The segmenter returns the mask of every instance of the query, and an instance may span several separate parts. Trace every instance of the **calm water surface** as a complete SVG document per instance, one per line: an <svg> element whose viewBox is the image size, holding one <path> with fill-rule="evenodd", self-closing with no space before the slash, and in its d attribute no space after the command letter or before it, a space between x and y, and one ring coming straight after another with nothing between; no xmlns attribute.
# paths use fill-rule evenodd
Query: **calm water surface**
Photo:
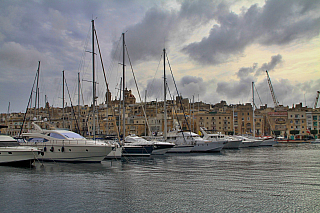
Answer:
<svg viewBox="0 0 320 213"><path fill-rule="evenodd" d="M275 147L265 147L223 151L219 154L169 154L162 156L143 158L128 158L121 161L104 161L100 164L44 163L43 167L38 163L34 169L0 166L0 212L7 212L320 212L320 144L280 144Z"/></svg>

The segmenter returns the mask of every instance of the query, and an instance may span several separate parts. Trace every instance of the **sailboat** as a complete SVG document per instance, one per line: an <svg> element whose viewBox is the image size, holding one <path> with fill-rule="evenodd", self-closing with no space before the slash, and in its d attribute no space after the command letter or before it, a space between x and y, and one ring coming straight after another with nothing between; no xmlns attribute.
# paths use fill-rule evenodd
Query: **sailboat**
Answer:
<svg viewBox="0 0 320 213"><path fill-rule="evenodd" d="M253 139L256 139L256 141L255 145L258 146L272 146L277 143L275 139L272 137L261 137L263 138L259 137L260 138L255 137L255 119L254 108L255 104L254 99L254 82L252 82L252 95L253 111Z"/></svg>
<svg viewBox="0 0 320 213"><path fill-rule="evenodd" d="M122 36L123 40L123 72L122 83L123 89L122 87L123 97L123 148L123 153L122 151L123 156L144 156L157 155L161 155L165 154L168 150L175 146L174 145L174 144L169 142L155 141L154 140L150 141L138 136L134 135L130 135L126 136L125 125L125 96L124 94L125 88L125 41L124 39L125 35L123 32ZM144 115L147 123L147 118L145 113L144 111Z"/></svg>
<svg viewBox="0 0 320 213"><path fill-rule="evenodd" d="M92 39L93 71L93 130L94 134L93 140L89 140L74 132L66 130L56 129L50 130L42 129L40 126L33 122L32 124L34 129L27 133L19 134L25 140L19 144L27 146L33 146L41 148L44 152L40 159L47 161L55 161L78 162L101 162L112 150L113 146L107 143L95 140L95 94L95 78L94 45L94 20L92 20Z"/></svg>
<svg viewBox="0 0 320 213"><path fill-rule="evenodd" d="M166 51L167 50L163 49L164 61L164 128L163 132L165 137L163 137L164 141L173 143L176 145L167 152L170 153L179 153L202 152L220 152L226 142L227 141L217 141L213 142L209 140L206 140L202 138L197 134L193 132L189 131L183 131L179 129L173 131L167 132L167 121L166 98L166 91L167 89L166 74L165 70L166 66ZM178 96L179 94L177 90Z"/></svg>

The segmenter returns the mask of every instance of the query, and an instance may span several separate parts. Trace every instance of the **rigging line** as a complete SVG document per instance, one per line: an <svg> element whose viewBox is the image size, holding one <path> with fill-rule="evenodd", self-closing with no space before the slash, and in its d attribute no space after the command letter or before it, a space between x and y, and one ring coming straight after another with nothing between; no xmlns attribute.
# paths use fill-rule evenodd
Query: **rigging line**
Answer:
<svg viewBox="0 0 320 213"><path fill-rule="evenodd" d="M90 35L91 29L91 25L89 25L89 27L86 39L84 43L84 47L83 49L81 58L78 69L78 72L80 72L81 68L85 66L85 59L84 59L86 55L86 51Z"/></svg>
<svg viewBox="0 0 320 213"><path fill-rule="evenodd" d="M173 97L169 88L169 86L166 80L166 84L168 91L169 95L172 101L174 113L176 116L180 130L182 130L182 127L181 127L179 118L177 112L176 108L175 110L176 105L174 103L174 97ZM185 142L186 140L183 133L182 132L183 136Z"/></svg>
<svg viewBox="0 0 320 213"><path fill-rule="evenodd" d="M270 128L274 135L274 130L272 130L272 126L270 120L268 116L266 116L266 118L270 126ZM263 104L259 94L257 89L255 85L254 86L254 87L256 91L258 96L261 103L262 106ZM257 107L255 103L254 104L257 110Z"/></svg>
<svg viewBox="0 0 320 213"><path fill-rule="evenodd" d="M158 71L159 71L160 62L162 61L162 53L160 57L160 58L157 69L152 81L151 85L153 85ZM151 90L151 95L153 91L154 90Z"/></svg>
<svg viewBox="0 0 320 213"><path fill-rule="evenodd" d="M75 114L71 98L69 90L66 79L65 78L65 82L67 90L69 96L70 102L71 107L74 118L76 117ZM80 130L77 119L75 119L77 128L78 128L78 132L80 135Z"/></svg>
<svg viewBox="0 0 320 213"><path fill-rule="evenodd" d="M31 94L30 94L28 103L26 109L26 113L25 111L23 122L20 129L19 137L21 136L24 124L26 119L26 114L27 116L29 106L32 98L32 95L36 80L37 79L38 71L36 71L36 75L34 81L31 91Z"/></svg>
<svg viewBox="0 0 320 213"><path fill-rule="evenodd" d="M107 79L111 79L112 77L112 70L114 69L115 65L116 64L117 64L115 59L118 58L120 58L120 56L118 57L115 56L118 54L120 54L119 48L121 41L120 43L122 36L120 36L118 41L114 52L113 53L112 57L111 57L112 59L110 63L110 64L107 69L106 76ZM119 76L119 72L114 72L117 73L115 79L118 79ZM112 89L113 90L109 92L113 93L112 92L116 93L116 91ZM111 87L112 80L111 82L110 80L109 84L110 84L109 86ZM113 82L117 82L117 80L116 80ZM119 69L119 65L117 68Z"/></svg>
<svg viewBox="0 0 320 213"><path fill-rule="evenodd" d="M135 75L133 69L131 61L129 55L128 50L126 44L125 47L127 54L131 69L135 83L136 87L139 97L141 103L143 104L144 102L142 101L140 93L138 87ZM149 135L151 135L151 131L150 128L146 114L144 107L142 106L143 111L145 119L145 121L149 131Z"/></svg>
<svg viewBox="0 0 320 213"><path fill-rule="evenodd" d="M176 90L177 94L179 98L179 101L181 105L183 112L185 120L187 124L187 127L189 128L190 134L191 132L191 128L189 126L189 122L187 120L183 105L182 104L182 100L181 102L182 97L179 93L178 90L173 74L169 60L167 54L166 54L168 63L171 73L173 80ZM183 130L182 133L183 135Z"/></svg>
<svg viewBox="0 0 320 213"><path fill-rule="evenodd" d="M101 63L104 76L105 84L106 82L107 91L109 91L109 87L107 81L106 75L103 62L100 48L98 40L98 38L96 30L94 28L95 38L96 36L97 45L99 52Z"/></svg>
<svg viewBox="0 0 320 213"><path fill-rule="evenodd" d="M257 89L255 85L254 84L255 90L256 91L260 101L261 105L263 105L262 101L259 94ZM257 106L256 107L257 109Z"/></svg>

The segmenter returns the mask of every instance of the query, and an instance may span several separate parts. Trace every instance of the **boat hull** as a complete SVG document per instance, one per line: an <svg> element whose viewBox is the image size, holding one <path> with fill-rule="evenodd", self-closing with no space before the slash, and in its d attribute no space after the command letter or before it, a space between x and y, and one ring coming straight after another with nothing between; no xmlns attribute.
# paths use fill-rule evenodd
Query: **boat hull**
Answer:
<svg viewBox="0 0 320 213"><path fill-rule="evenodd" d="M175 146L168 150L167 153L190 153L191 151L194 146L192 145L175 145Z"/></svg>
<svg viewBox="0 0 320 213"><path fill-rule="evenodd" d="M40 150L27 147L17 146L19 147L1 147L0 150L0 165L4 165L23 166L31 166L33 162L37 159L40 152Z"/></svg>
<svg viewBox="0 0 320 213"><path fill-rule="evenodd" d="M120 159L122 156L122 151L123 151L122 147L114 147L110 153L104 158L107 159Z"/></svg>
<svg viewBox="0 0 320 213"><path fill-rule="evenodd" d="M52 161L75 162L101 162L106 156L108 154L112 151L112 146L107 146L100 145L102 146L86 145L76 145L64 144L66 145L52 144L38 143L34 144L29 142L24 144L25 145L35 146L39 148L43 151L39 157L40 160L47 161Z"/></svg>
<svg viewBox="0 0 320 213"><path fill-rule="evenodd" d="M227 141L215 141L213 142L197 142L192 149L191 152L220 152L224 146L226 143L227 145Z"/></svg>
<svg viewBox="0 0 320 213"><path fill-rule="evenodd" d="M263 142L259 145L262 146L272 146L278 142L273 139L269 139L267 140L263 140Z"/></svg>
<svg viewBox="0 0 320 213"><path fill-rule="evenodd" d="M259 147L260 145L263 141L261 140L256 140L252 142L254 143L250 145L248 146L250 147Z"/></svg>
<svg viewBox="0 0 320 213"><path fill-rule="evenodd" d="M153 150L153 146L152 145L148 146L135 146L125 145L127 146L123 146L122 156L150 156Z"/></svg>
<svg viewBox="0 0 320 213"><path fill-rule="evenodd" d="M240 140L238 141L228 141L227 145L226 143L225 146L224 145L223 149L239 149L239 147L242 141Z"/></svg>
<svg viewBox="0 0 320 213"><path fill-rule="evenodd" d="M163 145L156 144L155 143L154 148L152 152L152 155L163 155L169 151L170 149L174 147L174 145L173 144Z"/></svg>
<svg viewBox="0 0 320 213"><path fill-rule="evenodd" d="M241 148L245 148L252 147L254 142L255 141L242 141L239 147Z"/></svg>

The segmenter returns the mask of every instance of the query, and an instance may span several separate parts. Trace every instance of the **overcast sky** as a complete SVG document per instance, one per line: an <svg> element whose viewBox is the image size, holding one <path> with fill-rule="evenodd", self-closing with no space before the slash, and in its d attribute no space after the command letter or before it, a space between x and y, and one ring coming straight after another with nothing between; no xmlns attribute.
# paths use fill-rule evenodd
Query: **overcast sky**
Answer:
<svg viewBox="0 0 320 213"><path fill-rule="evenodd" d="M252 102L251 86L254 81L257 90L255 101L257 105L266 104L273 108L273 103L266 76L268 70L279 103L288 106L299 103L313 107L317 92L320 88L320 0L270 0L264 1L244 0L240 1L178 0L127 0L89 1L85 0L65 1L38 0L30 1L1 0L0 8L0 112L7 112L10 101L10 112L24 112L27 106L39 61L41 61L39 82L40 98L40 106L44 106L45 96L51 106L62 107L62 70L64 70L68 87L65 94L66 102L70 106L69 93L74 106L78 104L77 83L78 72L80 72L83 95L81 103L92 105L92 66L91 20L94 19L109 87L112 93L112 98L119 97L119 86L122 73L122 42L121 34L125 33L126 46L129 55L126 59L126 88L131 89L140 103L130 66L129 57L136 78L141 96L144 100L147 90L147 101L156 100L163 100L163 49L166 49L170 67L167 61L166 72L171 95L176 96L177 93L172 80L171 69L179 92L183 97L214 104L224 100L229 104ZM103 102L106 88L98 53L96 58L97 94L99 104Z"/></svg>

